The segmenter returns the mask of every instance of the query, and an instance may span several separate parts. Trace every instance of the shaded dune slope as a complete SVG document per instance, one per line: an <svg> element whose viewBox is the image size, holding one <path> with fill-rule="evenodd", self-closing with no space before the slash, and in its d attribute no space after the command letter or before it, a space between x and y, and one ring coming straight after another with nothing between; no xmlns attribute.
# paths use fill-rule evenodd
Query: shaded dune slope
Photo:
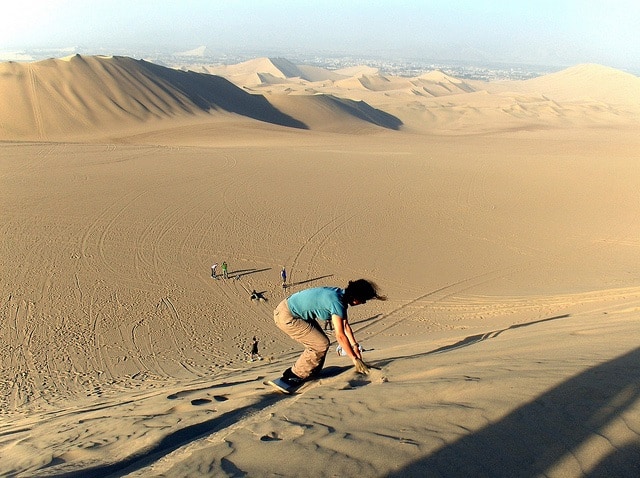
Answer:
<svg viewBox="0 0 640 478"><path fill-rule="evenodd" d="M163 83L179 92L198 108L204 111L217 110L222 110L270 123L297 128L306 128L305 124L281 112L275 108L262 96L247 93L222 77L172 69L145 62L139 61L140 68L149 73L149 80L158 82L161 88Z"/></svg>
<svg viewBox="0 0 640 478"><path fill-rule="evenodd" d="M397 130L403 125L402 121L396 117L375 108L363 101L357 101L331 96L326 97L327 101L337 105L344 111L360 119L385 128Z"/></svg>
<svg viewBox="0 0 640 478"><path fill-rule="evenodd" d="M219 112L233 113L257 120L284 126L307 129L304 123L280 112L261 95L249 94L222 77L179 71L124 57L82 57L77 55L67 60L51 60L30 64L9 63L0 65L0 139L53 139L59 135L91 133L156 119L163 119Z"/></svg>
<svg viewBox="0 0 640 478"><path fill-rule="evenodd" d="M54 140L64 137L103 133L150 121L228 113L280 126L302 129L308 129L305 109L281 111L260 94L252 94L221 76L173 69L126 57L75 56L64 59L54 59L28 64L10 63L0 64L0 140ZM348 112L356 123L363 121L385 128L396 129L402 124L400 120L365 103L331 97L327 101L341 105L341 113ZM326 121L331 122L333 118L327 117Z"/></svg>
<svg viewBox="0 0 640 478"><path fill-rule="evenodd" d="M281 95L275 94L269 96L269 100L282 111L291 114L297 111L304 111L305 121L312 130L343 132L348 131L352 133L367 127L380 127L393 130L398 130L403 126L403 122L396 116L375 108L363 101L358 101L327 94L305 95Z"/></svg>

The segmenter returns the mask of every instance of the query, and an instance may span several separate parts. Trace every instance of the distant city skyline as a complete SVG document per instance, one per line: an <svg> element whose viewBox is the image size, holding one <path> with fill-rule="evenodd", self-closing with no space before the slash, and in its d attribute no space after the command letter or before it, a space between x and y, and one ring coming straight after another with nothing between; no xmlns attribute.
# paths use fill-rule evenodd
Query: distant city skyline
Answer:
<svg viewBox="0 0 640 478"><path fill-rule="evenodd" d="M83 54L120 54L141 55L145 52L169 54L183 52L216 56L242 52L262 52L266 55L290 56L298 54L369 56L393 58L415 58L452 61L568 66L580 63L597 63L638 73L640 69L640 43L637 38L640 27L640 3L635 0L540 0L536 1L480 0L368 0L307 2L302 0L151 1L95 0L25 0L2 8L6 22L0 33L0 60L33 60L37 51L58 52L63 56L79 52Z"/></svg>

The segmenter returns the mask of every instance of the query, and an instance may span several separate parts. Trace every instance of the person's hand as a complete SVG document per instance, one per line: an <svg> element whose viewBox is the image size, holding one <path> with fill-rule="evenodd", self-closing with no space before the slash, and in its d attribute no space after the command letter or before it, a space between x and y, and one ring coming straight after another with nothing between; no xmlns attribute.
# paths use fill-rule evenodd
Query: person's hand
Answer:
<svg viewBox="0 0 640 478"><path fill-rule="evenodd" d="M363 360L359 358L355 358L354 360L354 364L356 372L362 374L366 375L369 374L370 368Z"/></svg>

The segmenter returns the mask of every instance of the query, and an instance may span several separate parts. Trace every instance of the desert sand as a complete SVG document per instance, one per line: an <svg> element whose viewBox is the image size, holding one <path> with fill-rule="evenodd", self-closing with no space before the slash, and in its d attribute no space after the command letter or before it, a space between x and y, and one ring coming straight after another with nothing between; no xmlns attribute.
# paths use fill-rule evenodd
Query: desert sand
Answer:
<svg viewBox="0 0 640 478"><path fill-rule="evenodd" d="M0 63L0 209L1 219L0 476L155 476L562 477L639 476L640 463L640 78L599 65L581 65L533 80L488 83L465 81L434 71L417 78L392 78L366 67L332 72L266 59L230 67L181 72L124 57L73 57L28 64ZM288 294L312 286L341 285L361 277L375 281L390 300L350 308L350 320L372 371L368 376L355 374L349 359L329 350L326 376L292 397L278 394L262 383L291 365L302 349L273 325L272 309ZM258 336L263 361L247 362L252 336ZM230 279L213 280L210 266L228 262ZM289 288L281 289L280 267L289 271ZM267 302L251 302L252 289L264 292Z"/></svg>

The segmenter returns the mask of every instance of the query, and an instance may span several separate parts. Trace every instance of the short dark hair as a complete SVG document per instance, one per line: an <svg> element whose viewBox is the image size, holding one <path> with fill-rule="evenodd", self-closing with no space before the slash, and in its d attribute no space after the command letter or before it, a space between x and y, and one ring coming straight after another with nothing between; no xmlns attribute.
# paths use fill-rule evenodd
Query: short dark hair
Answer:
<svg viewBox="0 0 640 478"><path fill-rule="evenodd" d="M386 300L386 297L378 294L377 288L376 284L365 279L360 279L353 281L349 281L348 285L345 290L345 297L347 300L354 299L360 302L364 302L368 300L375 299L383 301Z"/></svg>

